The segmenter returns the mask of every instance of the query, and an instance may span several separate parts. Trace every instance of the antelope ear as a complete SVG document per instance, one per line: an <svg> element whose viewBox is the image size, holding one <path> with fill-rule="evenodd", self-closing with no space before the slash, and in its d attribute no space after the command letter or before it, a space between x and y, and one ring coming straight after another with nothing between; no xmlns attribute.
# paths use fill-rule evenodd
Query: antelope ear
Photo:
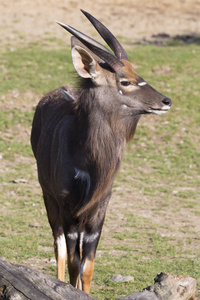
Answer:
<svg viewBox="0 0 200 300"><path fill-rule="evenodd" d="M72 48L71 52L72 54L72 60L74 67L79 75L84 78L90 78L95 79L97 76L97 72L98 64L92 56L83 48L79 46L75 45Z"/></svg>

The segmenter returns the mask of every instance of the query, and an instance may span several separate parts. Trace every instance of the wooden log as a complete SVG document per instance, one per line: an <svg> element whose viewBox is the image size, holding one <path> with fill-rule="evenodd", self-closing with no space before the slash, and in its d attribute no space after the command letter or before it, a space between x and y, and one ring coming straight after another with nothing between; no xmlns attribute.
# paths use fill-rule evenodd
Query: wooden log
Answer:
<svg viewBox="0 0 200 300"><path fill-rule="evenodd" d="M131 294L115 300L193 300L195 299L196 287L196 280L193 278L188 276L171 274L172 273L161 273L157 275L157 276L154 280L155 284L144 289L140 292Z"/></svg>
<svg viewBox="0 0 200 300"><path fill-rule="evenodd" d="M42 273L31 269L25 266L13 264L0 257L0 300L65 300L92 300L93 298L85 293L72 287L70 284L62 282L59 280L52 278L48 275ZM177 275L166 273L160 273L155 279L155 284L144 289L143 291L125 296L115 300L191 300L195 299L196 285L196 280L188 276Z"/></svg>
<svg viewBox="0 0 200 300"><path fill-rule="evenodd" d="M4 258L0 258L0 299L7 300L25 300L29 299L34 300L77 300L92 300L93 298L87 294L81 291L76 289L69 284L60 281L40 272L31 269L25 266L17 265L11 263L5 260Z"/></svg>

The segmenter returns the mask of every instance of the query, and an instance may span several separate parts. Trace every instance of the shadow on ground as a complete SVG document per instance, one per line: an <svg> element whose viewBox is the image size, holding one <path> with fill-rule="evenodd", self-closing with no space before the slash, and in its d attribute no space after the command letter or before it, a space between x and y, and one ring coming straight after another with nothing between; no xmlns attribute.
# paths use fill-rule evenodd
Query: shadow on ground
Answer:
<svg viewBox="0 0 200 300"><path fill-rule="evenodd" d="M165 33L158 33L160 34L153 35L148 39L145 38L140 41L141 42L137 42L134 44L152 44L160 46L164 45L168 45L187 44L195 44L200 45L200 35L194 34L178 35L170 36L169 34Z"/></svg>

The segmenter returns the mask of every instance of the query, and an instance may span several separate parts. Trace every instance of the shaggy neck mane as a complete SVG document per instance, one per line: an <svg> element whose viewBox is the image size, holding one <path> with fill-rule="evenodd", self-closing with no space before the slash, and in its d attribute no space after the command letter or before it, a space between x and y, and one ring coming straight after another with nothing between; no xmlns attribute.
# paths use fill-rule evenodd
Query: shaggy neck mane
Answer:
<svg viewBox="0 0 200 300"><path fill-rule="evenodd" d="M88 157L88 162L90 161L95 162L96 166L101 173L101 174L105 176L105 169L109 170L117 167L115 165L119 158L119 146L121 149L121 144L123 144L122 138L118 137L118 133L114 129L111 123L110 124L110 119L102 109L96 97L95 89L89 89L89 91L83 91L80 97L77 102L77 114L79 119L80 129L83 133L84 128L84 133L83 139L85 139L85 146L84 150ZM121 154L120 159L121 161Z"/></svg>
<svg viewBox="0 0 200 300"><path fill-rule="evenodd" d="M94 183L95 185L99 185L103 182L113 180L114 175L119 167L122 159L125 142L130 140L130 139L134 134L138 119L134 119L132 115L130 125L128 127L124 120L116 117L116 113L105 110L101 104L101 95L106 94L101 92L102 87L94 87L93 83L88 79L83 89L76 103L76 110L77 124L79 124L78 132L81 132L81 138L78 133L76 138L82 139L82 147L87 158L86 165L90 166L91 170L87 170L91 173L99 175L93 177L98 179L98 183Z"/></svg>

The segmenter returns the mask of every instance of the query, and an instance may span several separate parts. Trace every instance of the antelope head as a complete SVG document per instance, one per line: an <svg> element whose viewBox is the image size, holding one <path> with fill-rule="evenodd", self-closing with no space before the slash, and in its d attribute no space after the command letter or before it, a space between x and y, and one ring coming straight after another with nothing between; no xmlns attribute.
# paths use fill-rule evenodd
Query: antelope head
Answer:
<svg viewBox="0 0 200 300"><path fill-rule="evenodd" d="M93 25L112 50L113 52L96 41L70 26L60 22L56 22L73 35L71 40L72 50L72 60L77 73L83 78L90 78L95 86L108 86L113 90L114 89L115 98L120 104L126 115L130 115L155 114L159 115L167 112L171 106L171 100L158 92L136 73L128 59L126 52L118 41L108 29L104 25L91 15L85 11L81 10ZM118 103L114 103L115 106Z"/></svg>

